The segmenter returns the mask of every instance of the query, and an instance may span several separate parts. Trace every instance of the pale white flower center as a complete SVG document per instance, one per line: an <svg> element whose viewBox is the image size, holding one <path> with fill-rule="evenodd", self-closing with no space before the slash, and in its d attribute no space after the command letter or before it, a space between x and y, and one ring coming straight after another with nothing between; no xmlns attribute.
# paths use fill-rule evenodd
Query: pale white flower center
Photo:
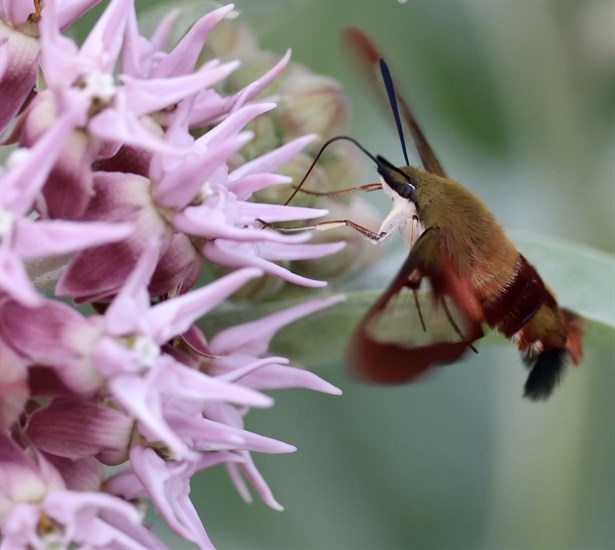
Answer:
<svg viewBox="0 0 615 550"><path fill-rule="evenodd" d="M131 343L130 347L135 355L135 360L138 366L148 368L152 366L160 355L160 348L156 342L148 336L137 336Z"/></svg>
<svg viewBox="0 0 615 550"><path fill-rule="evenodd" d="M15 222L15 218L14 214L10 211L2 208L0 208L0 240L8 239L10 235Z"/></svg>
<svg viewBox="0 0 615 550"><path fill-rule="evenodd" d="M99 72L94 72L86 75L83 79L84 85L83 89L86 94L93 99L97 99L106 103L110 101L115 96L116 88L112 75Z"/></svg>
<svg viewBox="0 0 615 550"><path fill-rule="evenodd" d="M66 543L64 535L60 526L52 524L48 519L45 523L47 529L41 533L41 541L44 545L42 547L50 550L54 550L64 548Z"/></svg>
<svg viewBox="0 0 615 550"><path fill-rule="evenodd" d="M200 192L203 200L205 200L211 197L214 193L213 187L209 181L206 181L201 188Z"/></svg>

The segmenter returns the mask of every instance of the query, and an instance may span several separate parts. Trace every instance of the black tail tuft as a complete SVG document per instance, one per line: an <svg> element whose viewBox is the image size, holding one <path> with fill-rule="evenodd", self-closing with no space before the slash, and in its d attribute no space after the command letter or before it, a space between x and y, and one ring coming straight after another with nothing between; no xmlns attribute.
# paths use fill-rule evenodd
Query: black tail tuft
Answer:
<svg viewBox="0 0 615 550"><path fill-rule="evenodd" d="M544 351L540 354L531 370L526 382L524 390L524 396L533 401L546 400L561 380L566 367L566 351L559 349Z"/></svg>

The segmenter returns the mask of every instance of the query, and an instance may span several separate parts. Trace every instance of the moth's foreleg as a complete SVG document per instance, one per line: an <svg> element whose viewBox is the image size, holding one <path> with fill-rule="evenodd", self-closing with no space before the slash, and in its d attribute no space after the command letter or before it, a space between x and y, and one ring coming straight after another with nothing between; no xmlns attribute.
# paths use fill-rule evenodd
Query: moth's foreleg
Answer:
<svg viewBox="0 0 615 550"><path fill-rule="evenodd" d="M387 238L388 234L387 232L375 232L350 220L345 219L343 220L334 220L322 222L315 224L306 226L287 228L274 226L262 220L258 220L266 227L270 228L282 233L294 233L312 230L319 231L325 231L345 226L350 228L356 231L376 244L379 244Z"/></svg>

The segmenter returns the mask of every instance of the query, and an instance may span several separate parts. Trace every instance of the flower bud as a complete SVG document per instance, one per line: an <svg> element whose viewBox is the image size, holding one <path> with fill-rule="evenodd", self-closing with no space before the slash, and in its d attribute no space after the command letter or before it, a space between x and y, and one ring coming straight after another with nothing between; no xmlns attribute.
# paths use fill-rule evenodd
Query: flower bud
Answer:
<svg viewBox="0 0 615 550"><path fill-rule="evenodd" d="M206 48L211 58L215 58L224 61L246 58L258 50L258 42L253 32L246 25L227 20L223 20L214 27L207 39Z"/></svg>
<svg viewBox="0 0 615 550"><path fill-rule="evenodd" d="M280 89L283 97L279 105L280 126L283 134L288 138L314 133L325 139L346 131L349 123L350 113L349 104L340 84L335 80L329 77L301 72L297 72L285 80ZM312 144L312 150L316 150L318 146Z"/></svg>
<svg viewBox="0 0 615 550"><path fill-rule="evenodd" d="M325 171L329 190L336 190L354 186L364 183L364 157L361 151L353 144L347 141L339 141L326 150L319 161L319 167ZM352 194L347 197L353 197Z"/></svg>
<svg viewBox="0 0 615 550"><path fill-rule="evenodd" d="M273 150L280 145L279 140L279 136L274 119L268 112L257 117L246 126L246 130L252 131L254 135L253 139L240 150L246 162Z"/></svg>

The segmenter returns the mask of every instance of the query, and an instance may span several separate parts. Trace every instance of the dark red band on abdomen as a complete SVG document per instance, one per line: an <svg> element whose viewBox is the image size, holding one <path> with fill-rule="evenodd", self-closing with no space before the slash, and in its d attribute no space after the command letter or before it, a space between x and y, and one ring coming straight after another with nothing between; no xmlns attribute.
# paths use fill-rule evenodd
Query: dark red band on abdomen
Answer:
<svg viewBox="0 0 615 550"><path fill-rule="evenodd" d="M481 304L485 320L489 325L505 335L506 337L510 337L522 328L540 308L550 295L545 286L540 276L532 265L527 262L523 255L518 254L514 272L508 284L501 291L490 298L484 300Z"/></svg>

